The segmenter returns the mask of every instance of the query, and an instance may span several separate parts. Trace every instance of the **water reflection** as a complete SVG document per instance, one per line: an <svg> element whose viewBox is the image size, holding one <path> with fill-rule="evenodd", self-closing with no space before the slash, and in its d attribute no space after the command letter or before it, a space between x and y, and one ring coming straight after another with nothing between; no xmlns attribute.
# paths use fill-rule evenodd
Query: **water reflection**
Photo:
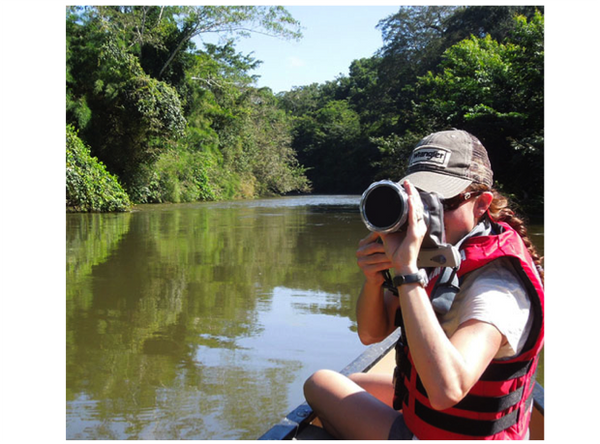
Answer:
<svg viewBox="0 0 600 444"><path fill-rule="evenodd" d="M311 196L238 202L143 206L130 214L67 214L67 439L256 439L302 400L302 382L318 368L341 369L364 349L356 336L355 303L363 279L355 259L356 242L367 234L358 214L358 196L315 197ZM530 231L543 234L543 226Z"/></svg>
<svg viewBox="0 0 600 444"><path fill-rule="evenodd" d="M364 233L356 211L357 197L321 198L310 197L246 202L142 207L138 212L120 215L67 215L67 437L83 439L151 438L156 439L214 439L255 438L301 400L301 382L313 371L323 365L339 369L363 349L353 332L355 296L362 280L353 258L358 232Z"/></svg>

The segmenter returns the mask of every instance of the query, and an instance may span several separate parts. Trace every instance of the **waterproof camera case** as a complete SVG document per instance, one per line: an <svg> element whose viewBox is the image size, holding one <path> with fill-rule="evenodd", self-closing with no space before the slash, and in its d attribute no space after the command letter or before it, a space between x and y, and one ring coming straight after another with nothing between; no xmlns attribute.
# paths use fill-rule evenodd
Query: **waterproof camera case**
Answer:
<svg viewBox="0 0 600 444"><path fill-rule="evenodd" d="M360 206L360 213L365 226L371 231L385 234L405 230L408 218L408 196L401 184L387 180L383 180L370 185L361 197ZM437 194L418 190L419 194L424 205L424 219L428 228L417 261L417 267L422 268L446 267L455 268L460 265L461 259L459 251L453 246L445 242L443 215L443 207L441 197Z"/></svg>

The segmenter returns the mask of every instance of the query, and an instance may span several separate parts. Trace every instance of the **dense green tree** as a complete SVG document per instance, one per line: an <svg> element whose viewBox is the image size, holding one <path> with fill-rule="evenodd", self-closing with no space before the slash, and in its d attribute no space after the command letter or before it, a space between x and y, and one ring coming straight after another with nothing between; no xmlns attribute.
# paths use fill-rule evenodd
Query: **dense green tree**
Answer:
<svg viewBox="0 0 600 444"><path fill-rule="evenodd" d="M136 202L150 202L232 198L308 190L307 177L317 193L360 192L374 179L402 176L409 150L424 133L455 125L475 133L489 149L498 182L531 208L539 210L543 194L543 14L530 6L431 6L403 7L378 24L385 42L375 56L352 61L347 75L319 84L301 86L274 96L269 89L256 90L253 71L261 62L235 50L236 39L256 31L285 38L299 37L298 23L281 7L171 6L68 7L67 12L67 121L75 126L92 151L118 177ZM219 32L220 43L196 46L206 32Z"/></svg>
<svg viewBox="0 0 600 444"><path fill-rule="evenodd" d="M448 20L458 8L453 6L409 6L400 8L398 12L379 22L377 26L381 31L384 44L380 50L380 54L385 60L383 70L401 69L403 75L418 73L423 65L426 69L432 66L438 59Z"/></svg>
<svg viewBox="0 0 600 444"><path fill-rule="evenodd" d="M372 57L355 60L350 64L348 76L341 77L338 81L338 88L341 92L340 98L346 99L355 111L359 113L361 122L362 130L363 134L377 133L389 123L385 121L385 117L382 113L382 100L383 96L380 90L380 85L379 70L382 58L378 57Z"/></svg>
<svg viewBox="0 0 600 444"><path fill-rule="evenodd" d="M255 78L249 73L261 62L235 51L235 38L258 32L284 38L300 38L299 23L281 6L99 6L99 7L67 7L67 122L78 128L81 137L112 174L116 174L135 202L154 202L247 197L264 192L285 192L294 189L306 189L306 181L290 147L287 124L277 128L285 133L269 139L268 156L256 147L254 136L269 128L271 115L262 111L253 101L257 94L253 85ZM221 44L206 44L199 51L192 40L207 33L219 33ZM274 174L269 175L264 172L266 164ZM258 94L265 99L265 92Z"/></svg>
<svg viewBox="0 0 600 444"><path fill-rule="evenodd" d="M298 152L298 158L301 164L310 165L311 169L307 171L307 176L311 181L316 192L347 192L352 188L352 184L356 179L352 174L357 168L358 146L357 142L360 135L360 123L358 114L352 110L347 101L330 101L323 107L312 113L306 114L296 120L295 137L296 144L301 144L302 148Z"/></svg>
<svg viewBox="0 0 600 444"><path fill-rule="evenodd" d="M411 148L426 133L454 126L469 130L478 136L489 149L498 182L533 211L539 212L543 193L543 16L533 7L400 7L399 12L379 22L385 44L373 58L354 60L347 75L325 84L295 89L283 95L284 108L295 116L294 145L302 164L309 168L309 175L317 190L332 193L337 185L348 186L347 191L355 191L346 181L344 173L352 170L351 162L361 161L360 174L355 174L354 184L368 185L368 179L397 178L403 176ZM318 134L325 127L316 116L333 102L345 102L358 117L360 124L359 133L353 136L351 151L344 145L327 140L327 149L320 148ZM337 153L337 165L333 168L325 168L323 152ZM339 176L325 180L315 177L326 172ZM530 174L513 174L524 170Z"/></svg>
<svg viewBox="0 0 600 444"><path fill-rule="evenodd" d="M495 40L501 41L508 37L515 27L514 18L517 14L523 16L530 20L534 18L535 14L539 11L543 13L544 6L470 6L457 8L446 21L446 27L443 38L444 42L443 47L446 48L454 44L471 36L482 37L489 35Z"/></svg>
<svg viewBox="0 0 600 444"><path fill-rule="evenodd" d="M206 45L206 50L195 53L195 64L188 69L186 84L180 89L184 91L186 115L189 123L187 133L175 149L160 157L155 169L160 178L157 192L166 187L161 184L168 176L170 183L167 194L152 196L150 200L165 201L174 201L178 191L190 190L189 184L205 183L212 192L207 194L203 187L196 187L197 192L180 194L180 200L196 200L191 197L218 198L251 197L258 195L283 193L295 190L306 191L308 185L291 147L289 119L285 113L278 108L275 96L267 89L258 90L252 86L254 79L250 72L259 62L251 57L236 52L232 41L228 41L223 45ZM195 169L175 168L183 159L196 165ZM185 175L185 171L191 173L195 171L202 174Z"/></svg>
<svg viewBox="0 0 600 444"><path fill-rule="evenodd" d="M124 42L111 32L112 25L99 16L93 16L87 27L71 22L72 31L68 41L70 57L68 82L69 96L72 102L85 103L89 116L81 130L82 137L92 148L93 153L106 164L110 171L118 175L126 185L131 184L140 166L155 160L159 152L165 148L165 140L182 136L186 125L178 94L170 85L152 78L144 72L135 56L128 52ZM75 124L84 124L73 112L67 112L67 122ZM77 108L68 104L68 111Z"/></svg>
<svg viewBox="0 0 600 444"><path fill-rule="evenodd" d="M91 156L90 149L81 140L72 126L67 126L66 131L66 206L70 211L89 212L126 211L131 207L131 203L127 195L116 178L106 170L105 166L96 158Z"/></svg>
<svg viewBox="0 0 600 444"><path fill-rule="evenodd" d="M384 44L377 54L381 57L378 69L378 105L381 115L386 115L385 122L392 127L382 128L384 132L402 133L407 129L405 110L409 109L413 97L405 92L405 87L412 84L418 76L423 74L436 66L443 51L443 38L449 17L458 8L453 6L407 6L400 7L398 12L380 21L377 27L381 30Z"/></svg>
<svg viewBox="0 0 600 444"><path fill-rule="evenodd" d="M472 36L449 48L446 52L437 74L431 72L419 78L414 88L421 99L413 108L414 120L427 120L424 125L432 129L447 126L463 128L477 135L488 149L497 179L519 198L529 200L530 204L541 201L543 193L543 24L543 16L538 13L529 22L522 15L514 19L514 28L503 44L495 40L488 34L484 37Z"/></svg>
<svg viewBox="0 0 600 444"><path fill-rule="evenodd" d="M299 117L309 113L315 112L327 102L322 91L322 86L317 83L313 83L309 85L297 87L293 87L290 91L279 93L278 97L280 106L284 110L291 115L295 117Z"/></svg>
<svg viewBox="0 0 600 444"><path fill-rule="evenodd" d="M419 132L425 130L414 126L411 115L406 114L411 110L413 101L418 100L409 87L415 83L418 77L435 70L442 60L442 55L446 49L471 35L483 38L486 34L499 41L506 37L514 25L513 17L517 14L523 14L530 18L536 11L536 7L524 6L471 6L467 7L445 6L402 6L398 12L380 21L378 27L382 32L384 44L377 54L381 57L378 69L378 87L373 96L387 125L381 130L400 134L408 130Z"/></svg>
<svg viewBox="0 0 600 444"><path fill-rule="evenodd" d="M111 24L111 31L118 34L121 40L128 42L128 47L139 59L148 74L160 80L168 80L174 84L181 80L184 74L182 70L185 66L184 58L189 60L189 50L195 48L192 39L208 34L218 34L224 38L237 37L245 37L255 32L288 39L297 39L301 37L299 22L293 18L283 6L220 6L204 5L202 6L100 6L93 9L103 20Z"/></svg>
<svg viewBox="0 0 600 444"><path fill-rule="evenodd" d="M258 194L280 194L292 191L310 191L309 183L304 174L304 168L300 166L295 153L291 145L291 119L285 112L278 107L277 100L269 89L265 89L253 91L250 100L252 112L248 116L249 121L246 127L244 147L249 171L256 180L256 186Z"/></svg>

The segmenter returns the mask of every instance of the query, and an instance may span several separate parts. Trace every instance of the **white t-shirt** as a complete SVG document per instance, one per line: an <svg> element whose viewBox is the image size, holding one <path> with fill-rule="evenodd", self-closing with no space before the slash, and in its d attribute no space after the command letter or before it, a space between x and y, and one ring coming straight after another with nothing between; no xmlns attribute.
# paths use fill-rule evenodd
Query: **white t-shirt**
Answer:
<svg viewBox="0 0 600 444"><path fill-rule="evenodd" d="M467 275L461 284L460 289L449 311L441 320L442 327L449 338L463 322L474 319L494 325L508 341L502 346L494 358L508 358L520 353L526 341L532 326L533 316L530 309L531 305L526 289L517 275L508 258L501 258Z"/></svg>

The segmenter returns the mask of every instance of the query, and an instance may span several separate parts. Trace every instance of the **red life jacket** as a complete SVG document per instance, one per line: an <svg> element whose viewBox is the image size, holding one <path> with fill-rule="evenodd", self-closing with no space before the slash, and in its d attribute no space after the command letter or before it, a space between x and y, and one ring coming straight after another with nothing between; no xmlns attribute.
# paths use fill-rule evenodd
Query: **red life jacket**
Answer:
<svg viewBox="0 0 600 444"><path fill-rule="evenodd" d="M472 271L502 257L509 257L528 292L534 317L531 332L522 351L518 356L507 359L492 360L480 379L463 399L451 408L439 411L432 408L426 392L416 371L405 338L400 340L396 348L397 367L395 374L395 407L402 410L408 428L420 439L524 439L528 429L539 353L543 347L544 329L543 315L544 311L544 294L543 285L531 257L517 232L505 223L497 223L494 228L501 234L475 237L467 240L461 250L463 258L458 274L459 278ZM430 283L427 290L430 297L434 283Z"/></svg>

